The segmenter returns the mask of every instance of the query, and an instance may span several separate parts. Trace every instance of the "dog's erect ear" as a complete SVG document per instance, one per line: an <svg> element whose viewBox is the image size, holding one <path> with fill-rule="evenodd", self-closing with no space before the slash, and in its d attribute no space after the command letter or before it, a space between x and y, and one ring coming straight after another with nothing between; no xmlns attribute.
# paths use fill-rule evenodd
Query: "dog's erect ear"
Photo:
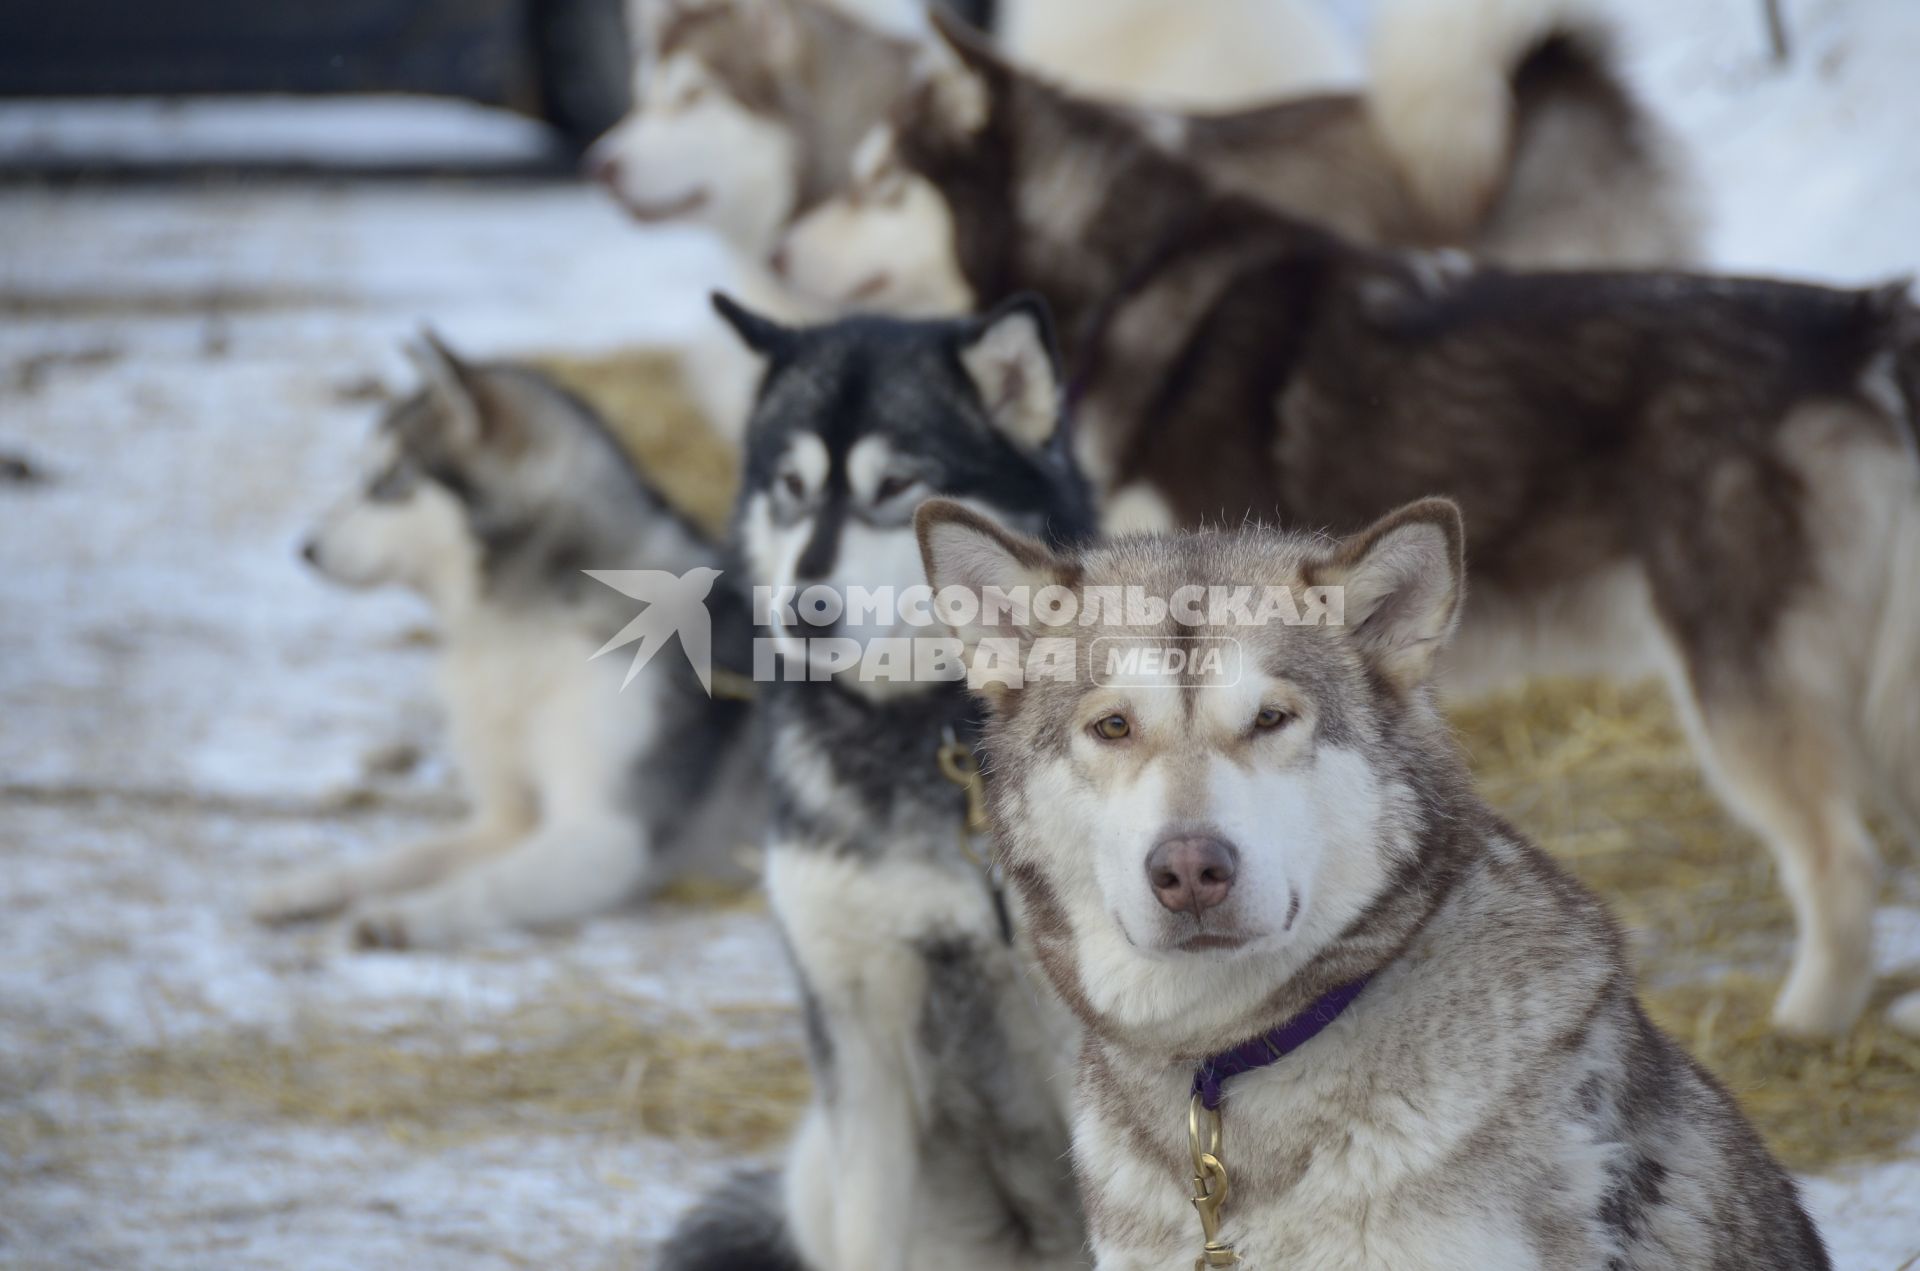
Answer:
<svg viewBox="0 0 1920 1271"><path fill-rule="evenodd" d="M995 428L1021 448L1034 451L1043 448L1057 429L1061 404L1060 368L1049 311L1040 296L1023 292L998 305L994 310L972 323L961 344L960 359L988 411Z"/></svg>
<svg viewBox="0 0 1920 1271"><path fill-rule="evenodd" d="M931 22L941 39L922 45L913 69L920 96L936 120L960 135L970 135L982 129L990 116L992 97L1003 89L1012 72L983 41L962 22L934 8Z"/></svg>
<svg viewBox="0 0 1920 1271"><path fill-rule="evenodd" d="M484 417L472 369L450 349L431 328L423 324L417 339L405 345L404 350L419 371L429 393L446 419L449 438L458 444L471 444L479 441L483 432Z"/></svg>
<svg viewBox="0 0 1920 1271"><path fill-rule="evenodd" d="M1450 500L1432 497L1402 507L1341 544L1331 560L1311 572L1313 584L1343 587L1344 624L1367 658L1399 689L1406 692L1425 682L1456 621L1464 588L1464 527L1458 507Z"/></svg>
<svg viewBox="0 0 1920 1271"><path fill-rule="evenodd" d="M941 41L962 65L992 81L1009 75L1012 69L1001 53L986 36L959 16L935 4L929 14L931 24Z"/></svg>
<svg viewBox="0 0 1920 1271"><path fill-rule="evenodd" d="M795 333L792 329L748 309L724 293L715 291L711 296L711 302L718 315L731 326L750 349L770 358L776 357L790 345Z"/></svg>
<svg viewBox="0 0 1920 1271"><path fill-rule="evenodd" d="M1024 664L1024 653L1047 629L1035 613L1035 599L1044 588L1064 583L1070 567L1044 545L1014 533L958 502L931 498L917 510L915 524L926 575L934 595L933 610L958 636L968 657L970 686L992 693L1017 685L1020 678L1004 673Z"/></svg>

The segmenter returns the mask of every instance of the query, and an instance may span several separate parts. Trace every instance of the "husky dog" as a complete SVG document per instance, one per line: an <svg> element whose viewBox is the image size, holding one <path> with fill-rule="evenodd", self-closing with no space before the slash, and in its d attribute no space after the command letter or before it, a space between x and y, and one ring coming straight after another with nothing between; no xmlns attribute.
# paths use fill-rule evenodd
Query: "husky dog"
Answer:
<svg viewBox="0 0 1920 1271"><path fill-rule="evenodd" d="M596 144L588 159L596 175L634 217L645 222L678 221L711 226L746 260L764 261L790 218L840 187L855 144L907 89L915 61L914 44L886 27L864 23L821 0L657 0L646 6L648 37L633 112Z"/></svg>
<svg viewBox="0 0 1920 1271"><path fill-rule="evenodd" d="M773 259L775 271L810 298L918 313L964 310L1006 295L1023 276L1041 279L1071 352L1091 309L1127 277L1192 234L1182 217L1214 193L1238 193L1368 243L1459 248L1513 264L1678 264L1697 254L1691 202L1663 131L1637 104L1613 64L1604 30L1574 4L1464 6L1461 0L1422 0L1382 19L1423 33L1431 64L1399 54L1401 40L1382 38L1389 51L1368 94L1311 97L1235 114L1185 116L1118 108L1070 96L1010 62L952 23L937 23L958 64L935 64L856 153L850 188L798 221ZM1413 107L1429 95L1448 107L1429 121Z"/></svg>
<svg viewBox="0 0 1920 1271"><path fill-rule="evenodd" d="M589 567L655 570L688 594L652 597L662 616L706 606L709 642L721 663L743 663L751 631L746 600L715 583L721 553L650 490L592 410L534 372L499 364L467 365L430 336L414 352L427 386L384 416L374 438L367 482L323 519L303 554L329 580L358 588L400 583L421 593L433 607L443 635L442 691L472 815L461 829L364 860L303 870L262 890L254 913L270 922L350 912L354 940L365 947L445 946L498 928L567 922L607 909L669 876L706 848L724 854L757 834L763 812L743 703L711 700L685 657L667 648L631 678L625 654L594 660L597 651L634 616L634 602L584 571ZM698 654L697 622L679 625L690 656Z"/></svg>
<svg viewBox="0 0 1920 1271"><path fill-rule="evenodd" d="M768 258L789 221L843 184L853 147L910 84L916 45L900 31L909 15L922 24L918 0L641 0L642 51L631 114L593 146L587 165L629 213L644 223L678 222L717 231L734 259L728 284L758 308L788 319L804 318L810 309L765 271ZM739 441L750 412L757 367L730 332L713 321L696 328L681 355L688 385L708 420L729 440Z"/></svg>
<svg viewBox="0 0 1920 1271"><path fill-rule="evenodd" d="M1802 937L1774 1016L1784 1031L1827 1036L1847 1029L1868 999L1876 857L1859 809L1877 793L1912 826L1920 817L1920 480L1913 411L1920 380L1920 323L1902 288L1862 292L1662 273L1516 275L1437 253L1368 250L1239 195L1213 193L1177 158L1108 132L1123 164L1073 170L1075 186L1102 191L1066 215L1051 148L1018 143L1078 114L1072 102L1002 71L982 52L967 83L1004 75L974 131L901 132L898 198L947 215L969 295L1036 287L1071 332L1076 458L1104 496L1110 529L1260 518L1349 532L1423 493L1454 495L1465 509L1477 585L1444 682L1462 694L1528 673L1664 675L1727 802L1776 852Z"/></svg>
<svg viewBox="0 0 1920 1271"><path fill-rule="evenodd" d="M1125 540L1070 554L1015 535L960 505L929 503L917 516L930 583L972 592L1135 587L1172 605L1077 627L1072 674L986 684L989 793L1002 861L1023 904L1038 959L1085 1029L1077 1082L1073 1155L1101 1271L1157 1271L1180 1266L1660 1271L1827 1268L1828 1259L1791 1183L1724 1091L1641 1011L1618 931L1596 899L1480 800L1427 682L1460 607L1463 531L1455 506L1437 498L1406 506L1343 542L1259 529ZM1234 622L1201 597L1239 589L1338 594L1310 624ZM1000 610L957 631L968 647L1058 634L1032 612ZM1188 649L1227 640L1235 654L1216 663L1118 663L1114 646ZM1201 1191L1218 1226L1202 1250Z"/></svg>
<svg viewBox="0 0 1920 1271"><path fill-rule="evenodd" d="M962 851L967 797L940 766L943 746L971 741L978 717L961 683L827 673L796 658L805 680L762 683L773 804L765 880L771 906L792 953L806 1010L817 1089L784 1171L784 1244L809 1268L1062 1268L1080 1263L1085 1235L1068 1168L1065 1078L1076 1037L1070 1019L1039 983L980 870ZM721 299L720 309L767 363L751 428L736 528L756 583L778 589L909 589L923 585L912 514L932 494L955 496L1059 543L1089 532L1092 512L1056 431L1057 382L1045 312L1019 298L984 318L919 324L861 317L810 329L786 329ZM779 1265L771 1240L755 1261L737 1248L741 1233L779 1230L731 1211L744 1203L730 1190L668 1244L668 1270ZM819 625L798 614L774 614L780 642L820 636L870 642L909 631L884 614Z"/></svg>

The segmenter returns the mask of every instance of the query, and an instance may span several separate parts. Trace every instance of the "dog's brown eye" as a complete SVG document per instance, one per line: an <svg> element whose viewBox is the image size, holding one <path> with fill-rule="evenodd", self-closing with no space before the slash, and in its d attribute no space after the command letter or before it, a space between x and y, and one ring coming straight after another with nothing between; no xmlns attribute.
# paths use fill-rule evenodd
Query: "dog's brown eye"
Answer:
<svg viewBox="0 0 1920 1271"><path fill-rule="evenodd" d="M785 492L791 497L796 500L804 498L806 491L805 483L797 474L789 473L783 476L782 481Z"/></svg>
<svg viewBox="0 0 1920 1271"><path fill-rule="evenodd" d="M884 503L904 493L915 483L913 479L905 476L889 476L881 482L875 492L874 498L876 502Z"/></svg>
<svg viewBox="0 0 1920 1271"><path fill-rule="evenodd" d="M1255 727L1260 730L1275 730L1290 722L1293 717L1288 711L1275 707L1263 707L1256 716Z"/></svg>
<svg viewBox="0 0 1920 1271"><path fill-rule="evenodd" d="M1125 738L1130 734L1130 724L1123 715L1113 714L1101 719L1094 724L1093 731L1101 739L1115 741Z"/></svg>

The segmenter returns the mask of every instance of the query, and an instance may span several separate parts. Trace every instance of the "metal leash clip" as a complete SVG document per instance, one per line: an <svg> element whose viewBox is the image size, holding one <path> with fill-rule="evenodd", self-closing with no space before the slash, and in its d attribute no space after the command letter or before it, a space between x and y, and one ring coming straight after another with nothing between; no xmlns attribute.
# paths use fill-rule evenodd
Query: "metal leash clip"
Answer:
<svg viewBox="0 0 1920 1271"><path fill-rule="evenodd" d="M979 760L972 749L959 740L952 726L948 725L944 731L943 741L937 753L937 763L943 775L965 792L966 806L965 818L959 829L958 841L962 855L980 871L987 885L1003 941L1011 945L1013 938L1011 917L1005 896L1002 872L989 851L983 853L976 844L977 837L989 834L991 829Z"/></svg>
<svg viewBox="0 0 1920 1271"><path fill-rule="evenodd" d="M1227 1172L1221 1160L1222 1122L1218 1110L1206 1108L1201 1095L1196 1092L1189 1102L1189 1146L1194 1169L1192 1202L1200 1218L1205 1244L1194 1265L1196 1271L1239 1265L1240 1259L1230 1246L1219 1242L1220 1211L1230 1191Z"/></svg>

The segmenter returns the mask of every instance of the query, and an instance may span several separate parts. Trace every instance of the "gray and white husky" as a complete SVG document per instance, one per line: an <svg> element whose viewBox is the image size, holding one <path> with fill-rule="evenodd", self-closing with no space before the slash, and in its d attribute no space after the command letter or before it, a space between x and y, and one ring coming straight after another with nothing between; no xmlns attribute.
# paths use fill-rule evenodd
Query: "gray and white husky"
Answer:
<svg viewBox="0 0 1920 1271"><path fill-rule="evenodd" d="M930 502L917 516L931 584L968 590L1137 588L1172 604L1075 628L1072 673L985 686L990 798L1000 851L1042 967L1083 1024L1073 1154L1101 1271L1158 1271L1183 1266L1592 1271L1827 1268L1828 1259L1791 1183L1724 1091L1642 1012L1615 925L1597 900L1479 799L1428 682L1460 608L1464 530L1452 503L1427 499L1340 541L1261 529L1136 538L1069 553L1016 535L962 506ZM1181 595L1329 589L1317 621L1258 623ZM1035 614L1001 611L957 630L968 647L1059 635ZM1234 654L1217 662L1136 659L1117 673L1112 654L1141 645L1176 652L1224 639ZM1206 1196L1218 1229L1204 1230L1194 1195Z"/></svg>
<svg viewBox="0 0 1920 1271"><path fill-rule="evenodd" d="M725 1192L669 1243L667 1269L781 1265L770 1248L740 1249L743 1231L785 1243L787 1262L820 1270L1058 1268L1079 1263L1085 1235L1068 1168L1065 1081L1076 1030L1036 977L990 886L961 843L968 797L941 768L942 747L972 740L977 714L962 684L814 669L802 680L758 684L768 737L772 806L765 879L770 905L791 952L807 1014L817 1091L787 1158L777 1223L745 1222L743 1192ZM719 307L766 364L750 434L736 530L756 584L777 589L908 589L923 585L912 515L930 495L952 495L1057 543L1088 532L1092 512L1055 429L1058 384L1044 312L1020 299L983 318L923 323L857 318L807 330L782 327L722 300ZM804 607L775 619L776 640L853 639L866 646L911 630L887 614L809 625Z"/></svg>
<svg viewBox="0 0 1920 1271"><path fill-rule="evenodd" d="M303 869L260 890L253 909L266 922L321 917L347 910L355 942L371 947L443 946L507 926L564 923L613 907L710 852L718 863L759 832L763 812L743 703L711 700L680 651L663 648L622 692L628 656L594 656L634 616L635 602L584 572L589 568L657 570L704 596L712 648L723 665L749 646L745 596L715 586L722 554L648 487L591 409L535 372L502 364L467 365L430 336L413 350L426 386L385 414L373 436L365 482L323 518L303 552L328 579L353 588L399 584L420 592L433 607L442 637L441 687L458 768L473 810L459 829L363 859Z"/></svg>

